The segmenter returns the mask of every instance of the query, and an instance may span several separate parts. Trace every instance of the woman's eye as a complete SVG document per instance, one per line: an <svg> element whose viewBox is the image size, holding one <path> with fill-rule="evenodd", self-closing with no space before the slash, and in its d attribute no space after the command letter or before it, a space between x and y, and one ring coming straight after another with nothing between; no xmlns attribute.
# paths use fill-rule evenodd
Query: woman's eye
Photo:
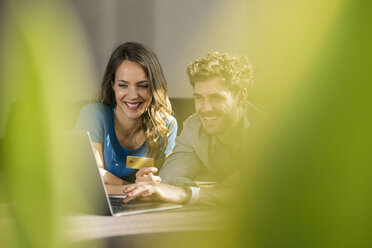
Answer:
<svg viewBox="0 0 372 248"><path fill-rule="evenodd" d="M148 88L148 85L138 85L139 88Z"/></svg>
<svg viewBox="0 0 372 248"><path fill-rule="evenodd" d="M126 84L120 84L117 86L124 88L128 87L127 86Z"/></svg>

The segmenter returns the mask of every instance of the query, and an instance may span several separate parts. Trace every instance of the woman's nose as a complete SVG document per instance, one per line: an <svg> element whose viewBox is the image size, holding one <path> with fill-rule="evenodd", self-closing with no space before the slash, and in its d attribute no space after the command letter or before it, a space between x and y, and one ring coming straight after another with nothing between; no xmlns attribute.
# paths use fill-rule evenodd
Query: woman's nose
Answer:
<svg viewBox="0 0 372 248"><path fill-rule="evenodd" d="M130 99L134 99L138 97L138 94L137 87L129 87L128 95Z"/></svg>

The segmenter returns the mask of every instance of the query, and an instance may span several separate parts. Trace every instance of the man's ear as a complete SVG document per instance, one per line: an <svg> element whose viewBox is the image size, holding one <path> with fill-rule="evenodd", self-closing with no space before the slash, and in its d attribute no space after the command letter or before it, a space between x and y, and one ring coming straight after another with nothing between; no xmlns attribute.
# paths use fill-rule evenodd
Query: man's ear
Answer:
<svg viewBox="0 0 372 248"><path fill-rule="evenodd" d="M240 106L244 106L245 103L247 99L247 90L245 87L243 90L238 93L237 97L238 105Z"/></svg>

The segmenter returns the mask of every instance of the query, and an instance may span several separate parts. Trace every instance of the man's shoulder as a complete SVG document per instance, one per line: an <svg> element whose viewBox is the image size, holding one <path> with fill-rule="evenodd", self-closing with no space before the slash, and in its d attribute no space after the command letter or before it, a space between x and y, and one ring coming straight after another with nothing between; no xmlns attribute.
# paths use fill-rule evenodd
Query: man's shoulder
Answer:
<svg viewBox="0 0 372 248"><path fill-rule="evenodd" d="M201 124L199 119L196 113L193 114L186 119L183 123L184 127L200 127Z"/></svg>
<svg viewBox="0 0 372 248"><path fill-rule="evenodd" d="M181 138L187 140L191 143L199 143L200 141L200 132L201 124L199 119L197 115L195 114L194 114L190 116L183 122L183 127L180 136Z"/></svg>

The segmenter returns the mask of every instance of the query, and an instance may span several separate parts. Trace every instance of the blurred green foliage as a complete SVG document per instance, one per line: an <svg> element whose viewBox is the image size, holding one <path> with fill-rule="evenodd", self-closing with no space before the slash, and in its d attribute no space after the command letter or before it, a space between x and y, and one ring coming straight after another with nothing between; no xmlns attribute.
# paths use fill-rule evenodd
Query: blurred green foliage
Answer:
<svg viewBox="0 0 372 248"><path fill-rule="evenodd" d="M9 116L6 134L1 145L1 185L2 201L8 201L12 203L1 205L1 215L4 219L0 226L1 240L1 247L61 247L63 234L60 228L61 203L68 200L62 197L63 186L68 179L61 177L61 162L58 149L58 132L64 127L64 123L69 121L64 114L69 111L68 106L64 104L77 96L79 88L85 87L90 78L89 60L85 38L74 13L67 2L61 1L5 1L2 5L1 41L0 45L1 53L0 69L1 93L0 102L1 118ZM11 102L11 110L9 115L9 106Z"/></svg>
<svg viewBox="0 0 372 248"><path fill-rule="evenodd" d="M257 84L264 83L273 91L267 103L267 113L270 118L253 133L247 157L240 162L246 167L246 179L242 184L236 211L228 211L232 221L225 224L231 231L224 235L208 235L214 242L205 241L202 234L196 237L202 247L338 247L372 247L371 236L371 158L370 153L372 117L371 113L372 69L372 34L371 29L372 9L370 1L357 0L305 1L272 1L252 1L253 14L248 21L252 30L243 34L252 34L250 49L260 56L256 63L265 74L258 77ZM73 10L63 1L6 1L1 33L1 51L0 76L2 87L0 94L0 116L7 115L5 101L13 93L22 101L5 141L1 145L1 168L0 201L11 200L18 204L0 207L0 238L2 247L62 247L63 232L60 228L61 202L68 200L62 192L66 179L59 177L60 165L56 136L56 132L63 124L61 103L80 93L77 87L89 87L90 63L83 32L76 21Z"/></svg>
<svg viewBox="0 0 372 248"><path fill-rule="evenodd" d="M237 224L240 240L236 246L241 247L371 247L371 200L370 196L372 185L370 178L372 174L371 159L369 150L372 138L371 92L372 84L371 56L372 32L371 34L372 14L371 2L366 1L344 1L329 29L322 44L310 62L306 72L297 76L295 91L278 91L279 99L285 104L275 104L270 110L271 119L261 131L265 135L258 135L251 145L260 144L257 154L248 159L256 168L250 168L247 177L245 203ZM308 16L298 16L297 22L307 18L317 18L317 11ZM285 85L289 83L278 77L274 84ZM290 71L288 64L280 66L285 70ZM309 45L305 43L302 47Z"/></svg>

